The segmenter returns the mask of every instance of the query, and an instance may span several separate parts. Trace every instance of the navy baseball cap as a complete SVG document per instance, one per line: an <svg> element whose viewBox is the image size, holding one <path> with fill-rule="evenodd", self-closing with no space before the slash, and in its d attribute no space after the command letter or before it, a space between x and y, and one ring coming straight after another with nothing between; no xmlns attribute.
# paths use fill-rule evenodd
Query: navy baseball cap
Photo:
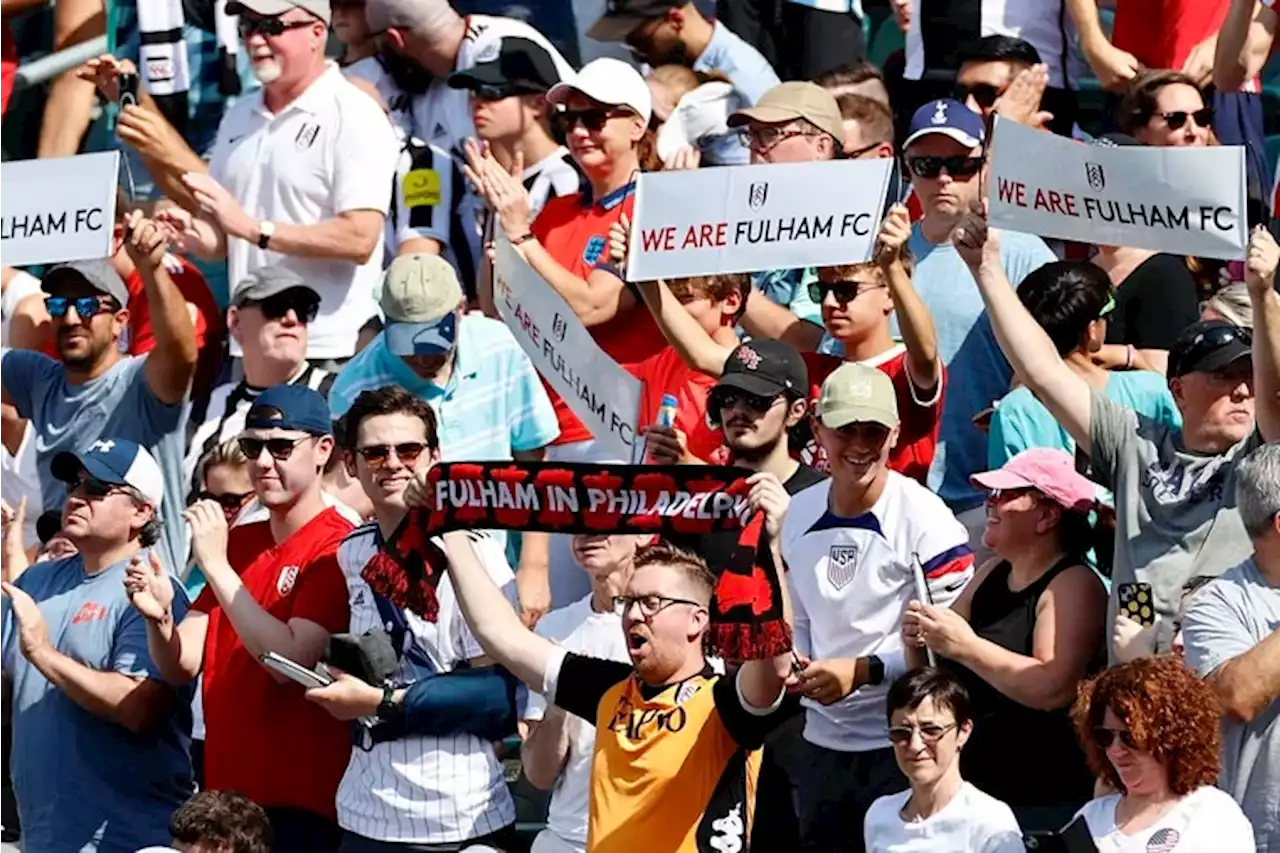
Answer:
<svg viewBox="0 0 1280 853"><path fill-rule="evenodd" d="M301 431L314 435L332 435L332 423L329 407L323 395L315 390L305 386L283 383L271 387L262 392L254 402L245 421L245 429L276 429Z"/></svg>
<svg viewBox="0 0 1280 853"><path fill-rule="evenodd" d="M146 449L134 442L126 439L105 438L94 441L85 451L79 453L64 451L56 454L51 463L51 472L55 478L69 485L77 484L82 469L92 477L113 485L131 487L153 506L159 508L162 502L164 489L163 475L157 462Z"/></svg>
<svg viewBox="0 0 1280 853"><path fill-rule="evenodd" d="M1178 336L1169 352L1167 374L1169 378L1180 377L1193 372L1212 372L1223 369L1237 360L1251 356L1252 335L1249 330L1223 320L1205 320L1191 324Z"/></svg>
<svg viewBox="0 0 1280 853"><path fill-rule="evenodd" d="M922 137L931 134L944 135L969 148L980 147L986 140L986 129L982 117L957 100L946 98L931 101L923 105L913 114L903 148Z"/></svg>

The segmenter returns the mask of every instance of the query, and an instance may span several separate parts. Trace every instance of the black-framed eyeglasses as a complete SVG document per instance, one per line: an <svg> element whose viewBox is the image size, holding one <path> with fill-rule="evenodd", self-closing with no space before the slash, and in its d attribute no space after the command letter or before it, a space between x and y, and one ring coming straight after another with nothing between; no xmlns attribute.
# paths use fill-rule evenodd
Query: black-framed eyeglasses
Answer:
<svg viewBox="0 0 1280 853"><path fill-rule="evenodd" d="M889 728L888 733L889 740L895 745L904 746L909 744L913 736L918 733L925 744L933 744L937 742L948 732L958 727L955 722L946 725L928 724L917 726L899 726Z"/></svg>
<svg viewBox="0 0 1280 853"><path fill-rule="evenodd" d="M1212 129L1215 113L1214 107L1205 107L1195 111L1188 111L1180 110L1156 114L1173 130L1180 130L1190 118L1199 128Z"/></svg>
<svg viewBox="0 0 1280 853"><path fill-rule="evenodd" d="M847 159L859 159L878 148L884 143L877 141L856 149L843 152L843 156Z"/></svg>
<svg viewBox="0 0 1280 853"><path fill-rule="evenodd" d="M269 38L279 36L289 30L305 28L314 25L319 19L300 21L284 21L279 16L265 17L252 17L241 14L238 21L238 29L241 39L248 39L252 34L257 33Z"/></svg>
<svg viewBox="0 0 1280 853"><path fill-rule="evenodd" d="M930 156L906 157L906 163L910 172L917 177L931 179L939 177L944 170L953 178L968 178L978 173L985 162L985 156L972 156L959 155L950 157Z"/></svg>
<svg viewBox="0 0 1280 853"><path fill-rule="evenodd" d="M405 442L393 445L385 444L378 444L357 448L356 451L372 469L378 469L384 466L389 460L393 453L403 466L410 467L415 466L422 453L428 449L428 444L421 442Z"/></svg>
<svg viewBox="0 0 1280 853"><path fill-rule="evenodd" d="M653 594L648 595L634 596L619 595L613 598L614 612L621 617L628 612L633 604L638 604L642 616L647 619L655 616L662 611L673 605L680 604L702 607L703 605L698 602L686 599L669 597Z"/></svg>
<svg viewBox="0 0 1280 853"><path fill-rule="evenodd" d="M600 132L609 119L629 115L628 111L619 108L591 107L586 109L578 110L563 109L554 113L555 120L561 131L566 134L571 131L580 123L588 132Z"/></svg>
<svg viewBox="0 0 1280 853"><path fill-rule="evenodd" d="M300 323L309 325L318 317L319 302L309 291L302 288L293 287L259 300L249 300L242 303L241 307L256 307L267 320L277 320L285 318L291 309Z"/></svg>
<svg viewBox="0 0 1280 853"><path fill-rule="evenodd" d="M744 128L738 132L742 144L752 150L765 153L785 141L792 138L811 135L809 131L796 128L786 128L770 126L753 128Z"/></svg>
<svg viewBox="0 0 1280 853"><path fill-rule="evenodd" d="M816 280L808 283L808 293L811 300L816 304L821 305L828 293L833 294L836 300L842 305L854 300L862 293L885 288L886 284L875 282L862 282L850 280L831 282Z"/></svg>
<svg viewBox="0 0 1280 853"><path fill-rule="evenodd" d="M1092 736L1099 747L1104 750L1109 749L1117 739L1127 748L1134 750L1142 751L1136 742L1131 732L1127 730L1115 730L1099 726L1092 729Z"/></svg>
<svg viewBox="0 0 1280 853"><path fill-rule="evenodd" d="M768 395L757 395L739 389L727 387L712 388L708 396L708 410L716 414L740 404L758 414L762 414L769 411L779 399L786 396L782 394Z"/></svg>
<svg viewBox="0 0 1280 853"><path fill-rule="evenodd" d="M298 445L313 436L304 435L296 438L285 438L281 437L266 439L247 437L242 437L237 440L241 451L250 462L259 459L264 449L277 461L285 461L289 459Z"/></svg>
<svg viewBox="0 0 1280 853"><path fill-rule="evenodd" d="M227 512L235 512L245 505L250 498L254 496L255 492L251 491L240 493L231 492L215 493L205 490L198 494L198 500L211 500L217 503Z"/></svg>
<svg viewBox="0 0 1280 853"><path fill-rule="evenodd" d="M1002 93L1000 89L988 83L977 83L969 85L957 83L953 91L953 96L955 100L965 103L971 96L977 105L983 109L991 109Z"/></svg>
<svg viewBox="0 0 1280 853"><path fill-rule="evenodd" d="M73 297L48 296L45 300L45 307L51 317L56 318L65 317L71 307L75 308L77 315L81 320L86 321L100 313L114 313L119 310L114 299L107 294Z"/></svg>

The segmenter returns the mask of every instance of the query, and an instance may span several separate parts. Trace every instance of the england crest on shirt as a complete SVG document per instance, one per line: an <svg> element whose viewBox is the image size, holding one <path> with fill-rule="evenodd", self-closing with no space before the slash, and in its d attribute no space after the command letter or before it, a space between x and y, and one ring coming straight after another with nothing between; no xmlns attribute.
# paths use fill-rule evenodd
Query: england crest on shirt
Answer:
<svg viewBox="0 0 1280 853"><path fill-rule="evenodd" d="M859 550L858 545L833 545L829 552L827 572L828 580L837 590L842 589L852 581L856 573Z"/></svg>

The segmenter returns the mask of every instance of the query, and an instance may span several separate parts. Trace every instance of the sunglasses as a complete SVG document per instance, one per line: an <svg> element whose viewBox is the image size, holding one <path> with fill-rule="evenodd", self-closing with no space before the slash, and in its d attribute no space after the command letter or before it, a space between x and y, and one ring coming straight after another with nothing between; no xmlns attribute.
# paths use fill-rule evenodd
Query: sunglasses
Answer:
<svg viewBox="0 0 1280 853"><path fill-rule="evenodd" d="M113 298L106 295L96 295L73 298L67 297L50 296L46 298L45 303L46 309L51 317L56 318L65 317L71 307L74 307L78 316L82 320L88 320L100 313L115 313L118 309Z"/></svg>
<svg viewBox="0 0 1280 853"><path fill-rule="evenodd" d="M753 394L738 389L724 388L712 389L708 396L708 407L710 411L717 412L731 408L740 403L756 413L763 413L769 411L781 395L768 396Z"/></svg>
<svg viewBox="0 0 1280 853"><path fill-rule="evenodd" d="M983 83L977 83L971 85L957 84L953 91L954 99L964 104L971 96L975 103L983 109L991 109L1001 94L1000 90L991 84Z"/></svg>
<svg viewBox="0 0 1280 853"><path fill-rule="evenodd" d="M886 284L871 282L862 282L847 280L828 282L819 280L808 283L808 293L811 300L820 306L828 293L832 293L841 306L854 300L862 293L885 288Z"/></svg>
<svg viewBox="0 0 1280 853"><path fill-rule="evenodd" d="M928 156L909 157L905 160L911 173L917 177L929 179L937 178L945 170L952 178L968 178L978 173L985 161L985 156L972 157L961 155L948 157Z"/></svg>
<svg viewBox="0 0 1280 853"><path fill-rule="evenodd" d="M90 476L81 479L72 487L72 491L82 491L85 497L94 500L104 498L116 491L121 491L124 487L104 481L98 478Z"/></svg>
<svg viewBox="0 0 1280 853"><path fill-rule="evenodd" d="M277 17L266 17L254 18L241 15L238 22L238 29L241 39L246 39L255 33L261 34L265 37L277 37L289 30L305 28L313 26L318 20L296 21L285 21Z"/></svg>
<svg viewBox="0 0 1280 853"><path fill-rule="evenodd" d="M257 307L267 320L278 320L284 318L292 310L300 323L307 324L313 323L318 315L319 303L316 299L301 288L291 288L259 300L248 300L241 303L241 307Z"/></svg>
<svg viewBox="0 0 1280 853"><path fill-rule="evenodd" d="M1115 730L1099 726L1092 730L1093 738L1100 748L1104 750L1109 749L1117 739L1128 749L1142 751L1135 741L1131 732L1127 730Z"/></svg>
<svg viewBox="0 0 1280 853"><path fill-rule="evenodd" d="M384 466L389 460L392 454L406 467L414 467L423 452L428 449L428 445L421 442L406 442L393 445L381 444L357 448L356 451L372 469L378 469Z"/></svg>
<svg viewBox="0 0 1280 853"><path fill-rule="evenodd" d="M1180 130L1190 118L1199 128L1212 128L1215 111L1213 107L1206 107L1190 112L1181 110L1158 114L1172 130Z"/></svg>
<svg viewBox="0 0 1280 853"><path fill-rule="evenodd" d="M1038 494L1038 490L1033 487L1018 487L1020 488L993 489L989 492L986 501L987 505L993 505L1005 500L1013 500L1025 494L1030 494L1034 496Z"/></svg>
<svg viewBox="0 0 1280 853"><path fill-rule="evenodd" d="M218 494L207 491L201 491L198 495L198 500L211 500L217 503L227 512L232 512L240 509L255 493L251 491L242 493L229 492Z"/></svg>
<svg viewBox="0 0 1280 853"><path fill-rule="evenodd" d="M523 89L510 83L502 84L476 83L469 87L470 94L477 100L489 102L502 100L526 93Z"/></svg>
<svg viewBox="0 0 1280 853"><path fill-rule="evenodd" d="M1200 362L1213 351L1230 344L1240 342L1250 347L1252 346L1252 334L1250 330L1234 325L1213 326L1196 337L1192 346L1184 352L1173 351L1170 355L1169 376L1180 376L1187 372L1187 368Z"/></svg>
<svg viewBox="0 0 1280 853"><path fill-rule="evenodd" d="M1116 308L1116 302L1114 293L1110 293L1105 304L1100 311L1098 317L1100 319L1108 317Z"/></svg>
<svg viewBox="0 0 1280 853"><path fill-rule="evenodd" d="M895 745L904 746L909 744L914 734L918 732L923 742L927 744L933 744L940 740L948 731L956 728L957 723L952 723L945 726L934 724L927 724L916 727L909 726L891 727L888 731L889 740Z"/></svg>
<svg viewBox="0 0 1280 853"><path fill-rule="evenodd" d="M284 461L288 460L298 445L312 436L306 435L296 438L279 438L263 439L244 437L238 439L238 445L241 451L249 461L256 461L261 455L264 447L276 461Z"/></svg>
<svg viewBox="0 0 1280 853"><path fill-rule="evenodd" d="M558 111L555 115L556 121L563 132L567 133L580 124L587 130L591 132L600 132L609 119L630 115L627 111L615 108L594 107L581 110L572 110L566 109Z"/></svg>

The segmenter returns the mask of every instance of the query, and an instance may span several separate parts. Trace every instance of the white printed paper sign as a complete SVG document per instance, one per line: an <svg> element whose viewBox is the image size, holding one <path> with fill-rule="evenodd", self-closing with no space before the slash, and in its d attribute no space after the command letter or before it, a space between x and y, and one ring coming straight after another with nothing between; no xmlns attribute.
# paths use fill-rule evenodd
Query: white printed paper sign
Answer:
<svg viewBox="0 0 1280 853"><path fill-rule="evenodd" d="M7 265L16 266L104 258L109 255L114 224L119 152L104 152L71 157L4 162L0 167L0 196L4 201L0 212L0 261Z"/></svg>
<svg viewBox="0 0 1280 853"><path fill-rule="evenodd" d="M644 173L639 176L627 268L630 281L698 275L812 267L861 262L869 259L878 229L892 167L890 159L875 159L708 168L689 171Z"/></svg>
<svg viewBox="0 0 1280 853"><path fill-rule="evenodd" d="M501 234L495 245L494 294L499 313L538 371L592 433L599 458L627 462L632 461L636 443L635 427L639 414L642 384L602 350L562 297L547 284Z"/></svg>
<svg viewBox="0 0 1280 853"><path fill-rule="evenodd" d="M1109 246L1123 246L1230 260L1244 258L1247 239L1245 158L1243 147L1180 148L1089 145L1025 127L1007 120L996 121L987 191L989 219L993 226L1055 238Z"/></svg>

